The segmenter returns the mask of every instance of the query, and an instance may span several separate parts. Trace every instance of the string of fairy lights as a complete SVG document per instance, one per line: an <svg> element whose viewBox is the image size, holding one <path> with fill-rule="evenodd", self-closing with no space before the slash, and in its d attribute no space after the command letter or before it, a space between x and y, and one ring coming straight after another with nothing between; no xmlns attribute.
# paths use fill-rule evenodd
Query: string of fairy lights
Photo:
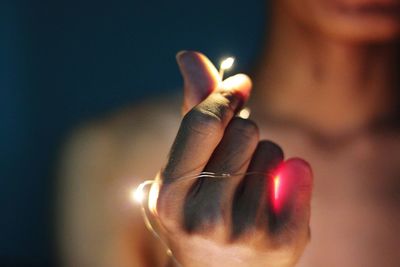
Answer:
<svg viewBox="0 0 400 267"><path fill-rule="evenodd" d="M163 238L155 228L152 222L151 217L152 214L156 214L156 206L161 180L157 178L152 180L147 180L143 182L133 190L131 191L130 196L131 200L139 205L144 222L146 227L165 249L166 253L177 267L183 267L181 263L176 258L170 248L167 241ZM205 178L224 179L234 176L253 175L265 175L264 173L252 172L236 174L205 172L201 172L200 174L196 175L181 177L174 179L174 183L195 179ZM231 68L236 60L232 57L227 57L221 63L219 69L219 76L222 83L225 72ZM250 109L245 107L236 115L246 119L250 116ZM279 186L279 181L274 183L274 187ZM145 201L147 198L147 206Z"/></svg>

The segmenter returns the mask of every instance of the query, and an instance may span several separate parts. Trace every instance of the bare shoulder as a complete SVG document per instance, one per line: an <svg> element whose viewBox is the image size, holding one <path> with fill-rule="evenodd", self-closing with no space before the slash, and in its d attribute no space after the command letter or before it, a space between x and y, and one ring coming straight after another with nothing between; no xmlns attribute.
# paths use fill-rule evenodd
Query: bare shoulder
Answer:
<svg viewBox="0 0 400 267"><path fill-rule="evenodd" d="M121 109L105 117L87 123L73 132L65 145L63 154L69 162L69 168L72 165L79 165L91 163L100 166L111 165L123 172L127 172L134 176L146 176L157 171L164 160L179 126L180 118L180 99L177 97L169 97L150 102L145 102L134 106Z"/></svg>
<svg viewBox="0 0 400 267"><path fill-rule="evenodd" d="M129 192L143 180L152 179L163 165L170 147L178 128L180 120L180 102L178 97L173 97L166 99L161 99L122 109L106 117L88 123L73 132L64 147L59 172L59 205L58 224L61 252L65 266L158 266L155 262L146 264L142 262L150 260L136 253L142 251L153 242L145 231L138 209L129 202Z"/></svg>

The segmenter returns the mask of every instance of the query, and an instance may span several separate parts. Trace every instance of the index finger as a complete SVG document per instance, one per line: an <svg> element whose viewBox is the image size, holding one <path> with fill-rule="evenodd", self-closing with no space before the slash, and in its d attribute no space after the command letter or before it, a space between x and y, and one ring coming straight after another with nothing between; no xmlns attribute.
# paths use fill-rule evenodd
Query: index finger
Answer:
<svg viewBox="0 0 400 267"><path fill-rule="evenodd" d="M249 96L251 88L251 81L245 74L238 74L225 80L216 91L212 93L202 102L189 111L184 117L174 143L171 149L168 162L162 173L164 183L172 183L178 177L196 175L202 171L218 144L221 140L226 127L235 114L247 100ZM190 186L190 181L181 183L184 187Z"/></svg>

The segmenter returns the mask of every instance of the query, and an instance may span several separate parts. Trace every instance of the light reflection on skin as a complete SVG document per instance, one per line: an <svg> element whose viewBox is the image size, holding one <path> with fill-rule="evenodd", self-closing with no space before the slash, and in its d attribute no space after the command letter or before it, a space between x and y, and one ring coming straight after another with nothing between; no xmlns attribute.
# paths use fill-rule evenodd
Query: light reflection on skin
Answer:
<svg viewBox="0 0 400 267"><path fill-rule="evenodd" d="M274 197L275 201L278 201L279 197L280 183L280 176L278 175L274 177Z"/></svg>

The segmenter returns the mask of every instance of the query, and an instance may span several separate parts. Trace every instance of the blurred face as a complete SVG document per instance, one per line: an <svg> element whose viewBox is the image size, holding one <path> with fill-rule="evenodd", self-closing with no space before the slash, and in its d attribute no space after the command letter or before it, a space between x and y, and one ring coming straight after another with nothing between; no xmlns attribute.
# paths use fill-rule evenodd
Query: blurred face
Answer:
<svg viewBox="0 0 400 267"><path fill-rule="evenodd" d="M384 42L398 38L400 33L400 0L275 0L278 5L298 22L305 24L317 30L323 34L339 39L352 42Z"/></svg>

